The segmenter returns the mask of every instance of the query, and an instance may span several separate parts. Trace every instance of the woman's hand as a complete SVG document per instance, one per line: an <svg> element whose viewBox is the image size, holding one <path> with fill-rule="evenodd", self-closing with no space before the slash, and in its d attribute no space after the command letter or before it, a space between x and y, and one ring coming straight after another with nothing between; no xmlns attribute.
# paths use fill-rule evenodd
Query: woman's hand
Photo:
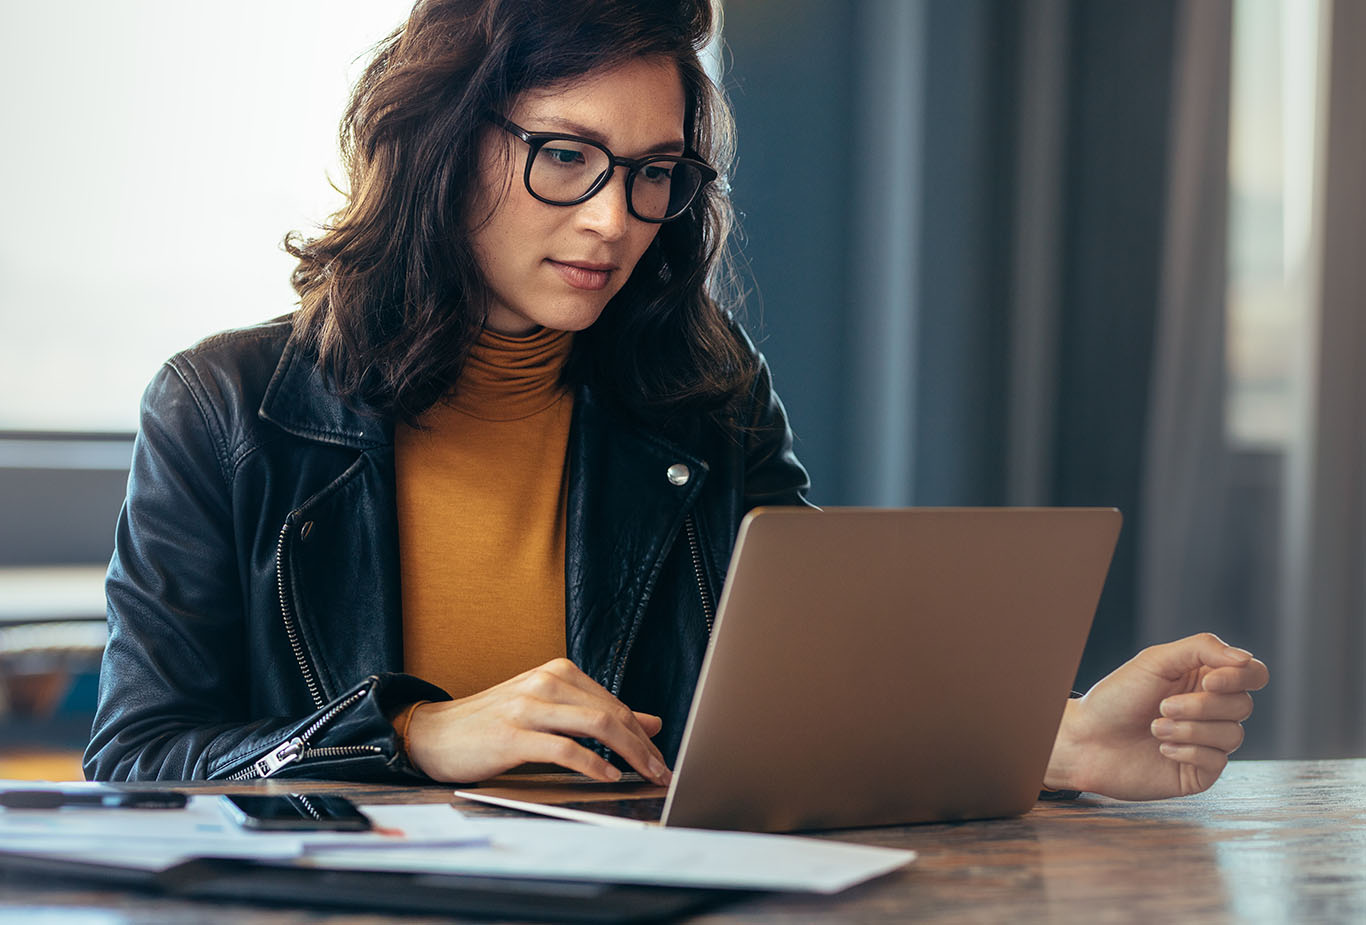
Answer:
<svg viewBox="0 0 1366 925"><path fill-rule="evenodd" d="M1047 788L1083 790L1126 800L1146 800L1198 793L1210 787L1221 774L1229 757L1243 742L1242 722L1253 712L1250 692L1264 688L1269 678L1267 666L1244 650L1231 647L1212 634L1206 633L1145 649L1094 686L1082 699L1068 701L1045 778Z"/></svg>
<svg viewBox="0 0 1366 925"><path fill-rule="evenodd" d="M411 714L406 737L410 761L422 772L438 781L475 783L527 762L554 763L601 781L618 781L622 773L594 752L574 741L573 737L595 738L618 754L647 779L666 785L671 777L662 756L650 739L661 730L661 718L630 710L568 660L561 657L472 696L454 701L419 705Z"/></svg>

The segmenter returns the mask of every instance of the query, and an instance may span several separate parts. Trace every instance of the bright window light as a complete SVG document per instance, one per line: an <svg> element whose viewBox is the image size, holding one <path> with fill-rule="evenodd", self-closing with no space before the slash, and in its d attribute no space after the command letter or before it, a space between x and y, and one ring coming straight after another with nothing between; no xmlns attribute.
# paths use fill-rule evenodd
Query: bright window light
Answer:
<svg viewBox="0 0 1366 925"><path fill-rule="evenodd" d="M1321 53L1323 5L1317 0L1235 0L1229 170L1228 382L1227 425L1230 444L1246 449L1281 450L1295 438L1309 372L1306 346L1314 326L1315 188L1321 158L1318 114L1325 56Z"/></svg>
<svg viewBox="0 0 1366 925"><path fill-rule="evenodd" d="M342 201L328 181L343 182L337 151L337 126L349 89L374 45L405 18L412 0L243 0L230 4L187 3L183 0L85 1L72 3L9 3L0 8L0 122L4 127L0 172L5 179L4 220L0 224L0 431L133 431L140 392L163 359L214 331L283 315L296 305L288 280L293 261L279 247L286 231L312 232Z"/></svg>

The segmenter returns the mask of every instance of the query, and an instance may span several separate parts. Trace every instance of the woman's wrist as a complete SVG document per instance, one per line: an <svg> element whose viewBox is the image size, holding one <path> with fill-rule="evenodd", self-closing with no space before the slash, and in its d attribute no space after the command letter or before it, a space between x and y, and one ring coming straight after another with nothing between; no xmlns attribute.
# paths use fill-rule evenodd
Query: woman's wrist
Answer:
<svg viewBox="0 0 1366 925"><path fill-rule="evenodd" d="M403 753L412 760L411 742L409 737L413 718L418 709L432 702L428 700L420 700L404 706L391 717L391 721L394 726L398 739L399 746Z"/></svg>
<svg viewBox="0 0 1366 925"><path fill-rule="evenodd" d="M1083 701L1079 699L1069 699L1065 705L1063 714L1044 776L1043 789L1051 791L1081 791L1085 789L1079 778L1078 771L1082 763L1083 748L1077 735L1082 723Z"/></svg>

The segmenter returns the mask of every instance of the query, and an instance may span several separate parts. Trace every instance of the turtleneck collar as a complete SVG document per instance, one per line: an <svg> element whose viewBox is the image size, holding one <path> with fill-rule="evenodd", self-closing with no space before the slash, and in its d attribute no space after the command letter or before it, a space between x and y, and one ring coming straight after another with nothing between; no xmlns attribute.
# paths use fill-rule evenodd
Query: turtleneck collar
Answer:
<svg viewBox="0 0 1366 925"><path fill-rule="evenodd" d="M562 397L566 390L561 383L561 375L572 346L573 332L541 328L527 336L511 336L484 329L469 353L450 404L457 411L480 420L509 421L527 417L546 409Z"/></svg>

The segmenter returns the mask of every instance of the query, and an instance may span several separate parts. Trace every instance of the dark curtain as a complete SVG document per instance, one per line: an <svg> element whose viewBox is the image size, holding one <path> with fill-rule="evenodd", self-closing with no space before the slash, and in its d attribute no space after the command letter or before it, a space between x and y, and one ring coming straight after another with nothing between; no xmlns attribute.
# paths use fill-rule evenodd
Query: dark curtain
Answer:
<svg viewBox="0 0 1366 925"><path fill-rule="evenodd" d="M819 504L951 505L1042 504L1115 506L1127 523L1077 682L1086 686L1135 651L1135 539L1141 531L1142 470L1166 196L1175 1L1095 3L1057 0L864 0L846 5L806 0L745 0L726 4L725 31L732 66L727 78L740 129L740 158L733 182L754 290L750 314L791 414Z"/></svg>

